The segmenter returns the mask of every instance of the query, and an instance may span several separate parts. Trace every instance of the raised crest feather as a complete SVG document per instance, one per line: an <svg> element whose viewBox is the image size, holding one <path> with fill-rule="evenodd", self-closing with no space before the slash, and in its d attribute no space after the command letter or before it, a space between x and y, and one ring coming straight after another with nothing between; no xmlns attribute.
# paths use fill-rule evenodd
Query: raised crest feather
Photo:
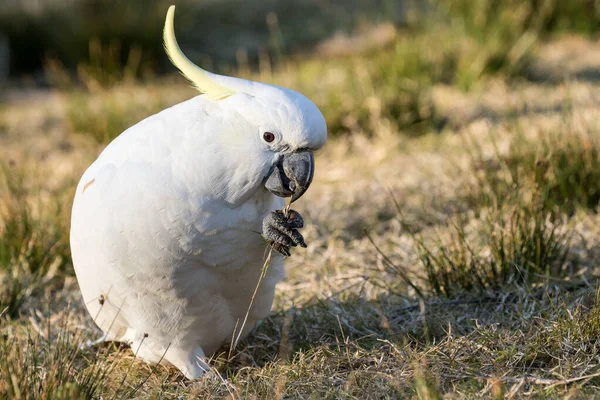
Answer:
<svg viewBox="0 0 600 400"><path fill-rule="evenodd" d="M164 46L167 54L171 61L181 72L197 89L211 99L218 100L226 98L236 93L236 91L223 86L215 82L212 78L211 73L197 66L193 63L184 55L179 46L176 39L174 29L174 18L175 6L171 5L168 10L165 23L163 35L164 41Z"/></svg>

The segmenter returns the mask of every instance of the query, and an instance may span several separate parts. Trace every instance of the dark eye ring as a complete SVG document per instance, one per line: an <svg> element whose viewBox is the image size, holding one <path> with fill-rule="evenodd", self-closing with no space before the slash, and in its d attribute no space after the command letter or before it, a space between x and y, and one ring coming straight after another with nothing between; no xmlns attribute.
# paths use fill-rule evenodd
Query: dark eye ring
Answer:
<svg viewBox="0 0 600 400"><path fill-rule="evenodd" d="M270 143L274 141L275 139L275 135L271 132L264 132L263 135L263 139L268 143Z"/></svg>

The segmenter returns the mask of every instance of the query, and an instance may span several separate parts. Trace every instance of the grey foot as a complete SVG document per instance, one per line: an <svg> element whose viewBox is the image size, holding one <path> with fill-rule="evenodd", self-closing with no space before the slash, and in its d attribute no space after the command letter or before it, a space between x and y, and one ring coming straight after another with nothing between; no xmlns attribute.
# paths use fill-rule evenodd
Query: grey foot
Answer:
<svg viewBox="0 0 600 400"><path fill-rule="evenodd" d="M304 226L303 219L299 213L293 210L289 210L287 217L281 210L274 210L263 219L263 229L262 236L268 241L273 244L273 249L285 256L290 256L290 248L298 246L307 247L303 237L298 230Z"/></svg>

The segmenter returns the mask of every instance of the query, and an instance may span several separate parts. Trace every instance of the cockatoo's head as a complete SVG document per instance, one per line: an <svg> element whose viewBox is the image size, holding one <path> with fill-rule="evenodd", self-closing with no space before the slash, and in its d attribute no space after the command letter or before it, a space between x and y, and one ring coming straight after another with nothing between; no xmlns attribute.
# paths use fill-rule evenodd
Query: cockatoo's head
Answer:
<svg viewBox="0 0 600 400"><path fill-rule="evenodd" d="M235 154L240 158L251 159L252 163L246 164L253 174L259 173L260 182L272 193L281 197L291 197L292 203L305 193L312 181L315 166L313 152L324 145L327 137L327 131L325 119L314 103L301 94L291 90L271 85L210 73L193 64L181 51L175 38L173 21L175 6L171 6L168 11L164 31L165 49L174 65L208 98L216 103L214 109L220 144L232 150L232 152L220 149L230 155Z"/></svg>

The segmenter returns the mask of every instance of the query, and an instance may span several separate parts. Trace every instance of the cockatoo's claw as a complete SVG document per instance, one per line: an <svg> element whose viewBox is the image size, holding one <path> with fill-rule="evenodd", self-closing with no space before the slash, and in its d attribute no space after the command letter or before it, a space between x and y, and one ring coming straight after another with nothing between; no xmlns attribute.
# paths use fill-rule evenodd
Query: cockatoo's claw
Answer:
<svg viewBox="0 0 600 400"><path fill-rule="evenodd" d="M291 256L291 251L290 246L286 246L279 243L273 243L272 241L272 248L280 254L284 256L284 257L288 257Z"/></svg>
<svg viewBox="0 0 600 400"><path fill-rule="evenodd" d="M262 234L265 239L273 244L273 248L281 254L285 256L290 256L290 247L300 246L306 248L307 246L303 237L298 230L305 225L301 216L297 211L290 210L286 216L281 210L274 210L263 219L263 230Z"/></svg>
<svg viewBox="0 0 600 400"><path fill-rule="evenodd" d="M300 229L303 228L304 224L302 216L296 211L290 209L286 215L282 210L275 210L265 217L265 221L271 220L273 225L278 228ZM263 222L263 227L265 226L265 222Z"/></svg>

